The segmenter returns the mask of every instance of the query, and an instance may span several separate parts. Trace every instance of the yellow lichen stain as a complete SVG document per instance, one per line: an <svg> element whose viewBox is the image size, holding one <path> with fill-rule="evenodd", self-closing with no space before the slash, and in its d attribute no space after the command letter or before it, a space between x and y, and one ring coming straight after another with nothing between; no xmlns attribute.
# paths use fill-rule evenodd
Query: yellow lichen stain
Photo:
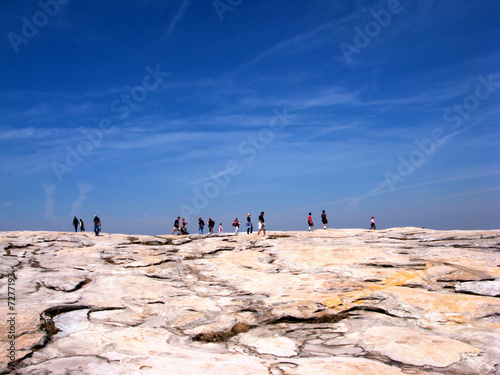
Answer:
<svg viewBox="0 0 500 375"><path fill-rule="evenodd" d="M421 271L402 271L397 273L391 277L386 279L382 282L382 284L390 286L401 286L407 284L409 280L415 279L416 278L420 279L417 275L417 273L421 273Z"/></svg>
<svg viewBox="0 0 500 375"><path fill-rule="evenodd" d="M334 308L341 307L344 309L349 308L350 305L363 303L364 298L368 297L367 291L351 291L335 296L329 297L323 301L323 304L330 308Z"/></svg>
<svg viewBox="0 0 500 375"><path fill-rule="evenodd" d="M430 310L443 313L448 313L461 314L465 312L472 312L478 309L478 301L472 298L466 297L462 295L440 295L433 299Z"/></svg>
<svg viewBox="0 0 500 375"><path fill-rule="evenodd" d="M452 295L447 296L445 295L441 295L434 299L426 311L426 314L439 313L445 321L460 324L470 322L473 317L480 307L480 303L477 299L462 296Z"/></svg>
<svg viewBox="0 0 500 375"><path fill-rule="evenodd" d="M344 303L344 299L342 297L338 296L333 296L328 298L322 303L329 308L334 308L339 306L343 304Z"/></svg>
<svg viewBox="0 0 500 375"><path fill-rule="evenodd" d="M426 263L423 269L415 270L410 270L412 271L407 270L398 272L381 282L383 285L392 286L403 286L411 280L417 281L422 283L426 283L422 277L430 268L434 267L434 263Z"/></svg>

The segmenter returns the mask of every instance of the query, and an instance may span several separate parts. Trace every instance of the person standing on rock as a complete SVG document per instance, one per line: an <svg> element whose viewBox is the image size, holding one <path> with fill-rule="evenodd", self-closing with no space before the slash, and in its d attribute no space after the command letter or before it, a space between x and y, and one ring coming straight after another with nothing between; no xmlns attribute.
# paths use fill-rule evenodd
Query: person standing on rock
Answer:
<svg viewBox="0 0 500 375"><path fill-rule="evenodd" d="M215 221L214 221L210 218L209 217L208 223L209 235L213 235L213 230L215 225Z"/></svg>
<svg viewBox="0 0 500 375"><path fill-rule="evenodd" d="M308 221L309 231L312 231L312 228L314 224L313 223L312 216L310 215L312 215L310 211L308 218Z"/></svg>
<svg viewBox="0 0 500 375"><path fill-rule="evenodd" d="M73 220L73 225L75 229L75 232L79 231L78 230L79 221L78 220L76 217L76 215Z"/></svg>
<svg viewBox="0 0 500 375"><path fill-rule="evenodd" d="M371 217L371 225L370 230L376 230L376 227L374 217Z"/></svg>
<svg viewBox="0 0 500 375"><path fill-rule="evenodd" d="M321 216L322 223L323 225L323 229L326 229L328 223L328 219L326 214L325 211L326 210L323 210Z"/></svg>
<svg viewBox="0 0 500 375"><path fill-rule="evenodd" d="M101 230L101 223L100 219L96 214L93 221L94 227L94 231L96 236L99 236L99 234Z"/></svg>
<svg viewBox="0 0 500 375"><path fill-rule="evenodd" d="M240 221L239 223L238 218L236 218L233 223L232 225L235 227L235 235L239 234L238 233L239 228L240 224Z"/></svg>
<svg viewBox="0 0 500 375"><path fill-rule="evenodd" d="M264 237L266 234L265 224L264 219L264 212L261 212L260 216L259 217L259 221L258 228L259 226L258 234L259 236L262 229Z"/></svg>
<svg viewBox="0 0 500 375"><path fill-rule="evenodd" d="M248 213L247 218L247 234L251 234L253 231L253 226L251 220L251 215L252 214Z"/></svg>
<svg viewBox="0 0 500 375"><path fill-rule="evenodd" d="M202 235L203 235L203 231L205 224L202 218L200 216L199 221L199 234Z"/></svg>
<svg viewBox="0 0 500 375"><path fill-rule="evenodd" d="M186 228L187 223L185 222L185 218L182 218L181 231L181 233L182 235L189 234L187 230L187 226Z"/></svg>
<svg viewBox="0 0 500 375"><path fill-rule="evenodd" d="M172 236L176 231L180 234L181 234L180 226L179 221L180 221L180 217L177 217L177 218L174 223L174 227L172 232Z"/></svg>
<svg viewBox="0 0 500 375"><path fill-rule="evenodd" d="M84 223L82 219L80 219L80 228L81 232L85 232Z"/></svg>
<svg viewBox="0 0 500 375"><path fill-rule="evenodd" d="M220 223L219 228L219 234L222 234L223 232L223 228L222 223Z"/></svg>

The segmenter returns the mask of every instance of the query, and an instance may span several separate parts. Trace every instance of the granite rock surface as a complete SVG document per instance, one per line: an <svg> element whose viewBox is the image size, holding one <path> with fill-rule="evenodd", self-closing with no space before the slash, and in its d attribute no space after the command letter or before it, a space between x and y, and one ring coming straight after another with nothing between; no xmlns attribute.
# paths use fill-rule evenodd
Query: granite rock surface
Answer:
<svg viewBox="0 0 500 375"><path fill-rule="evenodd" d="M414 228L393 228L385 230L332 229L309 232L271 232L265 237L254 234L199 236L139 236L111 234L40 232L0 232L0 373L40 375L57 374L330 374L466 374L471 375L500 374L500 231L438 231Z"/></svg>

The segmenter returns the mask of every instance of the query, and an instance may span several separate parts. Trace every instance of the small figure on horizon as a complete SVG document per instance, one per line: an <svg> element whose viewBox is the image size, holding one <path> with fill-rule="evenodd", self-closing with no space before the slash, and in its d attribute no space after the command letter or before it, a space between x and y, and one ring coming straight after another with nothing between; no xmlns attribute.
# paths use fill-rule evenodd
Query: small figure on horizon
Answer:
<svg viewBox="0 0 500 375"><path fill-rule="evenodd" d="M371 225L370 230L376 230L375 220L374 217L371 217Z"/></svg>
<svg viewBox="0 0 500 375"><path fill-rule="evenodd" d="M220 222L219 227L219 234L222 234L223 232L222 222L221 224Z"/></svg>
<svg viewBox="0 0 500 375"><path fill-rule="evenodd" d="M80 219L80 228L81 232L85 232L84 223L82 219Z"/></svg>
<svg viewBox="0 0 500 375"><path fill-rule="evenodd" d="M73 220L73 225L75 229L75 232L79 231L78 230L79 222L77 218L76 219L76 215Z"/></svg>
<svg viewBox="0 0 500 375"><path fill-rule="evenodd" d="M259 226L258 234L259 236L262 229L264 237L266 234L265 224L264 219L264 212L261 212L260 216L259 217L259 221L258 228Z"/></svg>
<svg viewBox="0 0 500 375"><path fill-rule="evenodd" d="M202 235L203 235L203 231L205 224L202 218L200 216L199 221L199 234Z"/></svg>
<svg viewBox="0 0 500 375"><path fill-rule="evenodd" d="M99 234L101 230L101 223L100 219L96 214L93 221L94 227L94 231L96 236L99 236Z"/></svg>
<svg viewBox="0 0 500 375"><path fill-rule="evenodd" d="M212 235L213 235L213 231L215 224L215 222L210 218L209 217L208 223L209 233L207 234Z"/></svg>
<svg viewBox="0 0 500 375"><path fill-rule="evenodd" d="M312 216L310 215L312 215L310 211L308 218L308 221L309 231L312 231L312 228L314 224L313 223Z"/></svg>
<svg viewBox="0 0 500 375"><path fill-rule="evenodd" d="M240 221L239 223L238 218L235 218L235 219L232 225L235 227L235 235L239 234L238 233L239 228L240 224Z"/></svg>
<svg viewBox="0 0 500 375"><path fill-rule="evenodd" d="M328 219L326 214L325 211L326 210L323 210L321 216L322 223L323 225L323 229L326 229L328 223Z"/></svg>
<svg viewBox="0 0 500 375"><path fill-rule="evenodd" d="M252 214L248 213L247 218L247 234L251 234L253 231L253 225L251 221L251 215Z"/></svg>
<svg viewBox="0 0 500 375"><path fill-rule="evenodd" d="M184 235L185 235L189 234L187 230L187 226L186 228L187 223L185 222L185 218L182 218L181 230L181 234Z"/></svg>
<svg viewBox="0 0 500 375"><path fill-rule="evenodd" d="M172 236L176 231L180 234L181 234L180 226L179 221L180 221L180 217L178 216L174 223L174 227L172 232Z"/></svg>

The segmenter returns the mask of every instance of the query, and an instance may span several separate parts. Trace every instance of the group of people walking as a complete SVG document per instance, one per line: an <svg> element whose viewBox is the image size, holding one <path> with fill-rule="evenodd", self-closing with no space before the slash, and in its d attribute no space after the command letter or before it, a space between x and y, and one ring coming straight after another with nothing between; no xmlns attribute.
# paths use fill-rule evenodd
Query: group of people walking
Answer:
<svg viewBox="0 0 500 375"><path fill-rule="evenodd" d="M265 225L264 212L260 212L262 213L259 215L258 230L258 235L260 235L261 230L265 236ZM246 221L247 233L248 234L252 234L253 232L253 225L250 212L248 213ZM236 218L233 223L233 227L235 227L235 234L238 234L239 228L241 224L238 219L239 218Z"/></svg>
<svg viewBox="0 0 500 375"><path fill-rule="evenodd" d="M323 225L323 229L327 229L328 219L325 210L323 210L321 216L321 221ZM312 214L313 213L309 212L308 220L308 225L309 231L310 231L314 230L312 229L314 225L312 218ZM371 223L370 230L376 230L375 219L374 217L371 217Z"/></svg>
<svg viewBox="0 0 500 375"><path fill-rule="evenodd" d="M178 216L175 221L172 235L176 233L183 235L189 234L187 227L187 223L183 217L182 219ZM260 212L258 224L258 236L262 231L265 236L266 230L264 216L265 212ZM75 216L73 220L73 224L76 233L79 227L82 233L85 231L84 223L82 219L79 219ZM96 214L93 220L95 236L98 236L101 230L101 222L98 216ZM247 234L253 234L253 225L250 212L248 213L246 222ZM205 221L200 217L198 219L198 233L203 236L204 233ZM215 221L210 218L208 220L208 234L210 235L214 234ZM327 229L328 218L324 209L321 214L321 221L324 229ZM309 231L313 230L314 223L312 218L312 214L310 211L307 219ZM236 217L232 224L235 229L235 234L238 234L240 225L239 219ZM376 230L375 218L371 216L371 223L370 230ZM223 234L224 230L221 222L218 229L218 233Z"/></svg>
<svg viewBox="0 0 500 375"><path fill-rule="evenodd" d="M328 219L325 210L323 210L321 216L321 220L323 225L323 229L327 229ZM311 232L314 225L311 214L313 213L309 212L308 221L309 232L310 230Z"/></svg>
<svg viewBox="0 0 500 375"><path fill-rule="evenodd" d="M78 229L79 227L81 232L85 232L84 223L82 219L77 219L76 215L73 220L73 225L75 229L75 232L78 232Z"/></svg>
<svg viewBox="0 0 500 375"><path fill-rule="evenodd" d="M175 219L172 234L173 236L176 232L181 235L189 234L187 227L187 223L183 217L181 221L180 215ZM264 236L266 232L265 227L264 216L265 212L261 212L259 217L258 230L258 234L259 236L262 230ZM251 214L248 212L246 224L247 230L247 234L253 234L253 224L251 218ZM198 232L201 236L204 234L205 222L200 216L198 219ZM215 221L211 217L208 220L208 234L210 235L214 234ZM238 234L241 223L240 223L238 218L235 218L232 225L235 229L235 234ZM218 232L220 234L225 233L221 222L219 225Z"/></svg>
<svg viewBox="0 0 500 375"><path fill-rule="evenodd" d="M79 227L81 232L85 232L85 230L84 223L82 219L77 219L76 215L73 220L73 225L75 229L75 232L78 232ZM98 236L101 230L101 223L99 218L96 214L93 221L95 235Z"/></svg>

